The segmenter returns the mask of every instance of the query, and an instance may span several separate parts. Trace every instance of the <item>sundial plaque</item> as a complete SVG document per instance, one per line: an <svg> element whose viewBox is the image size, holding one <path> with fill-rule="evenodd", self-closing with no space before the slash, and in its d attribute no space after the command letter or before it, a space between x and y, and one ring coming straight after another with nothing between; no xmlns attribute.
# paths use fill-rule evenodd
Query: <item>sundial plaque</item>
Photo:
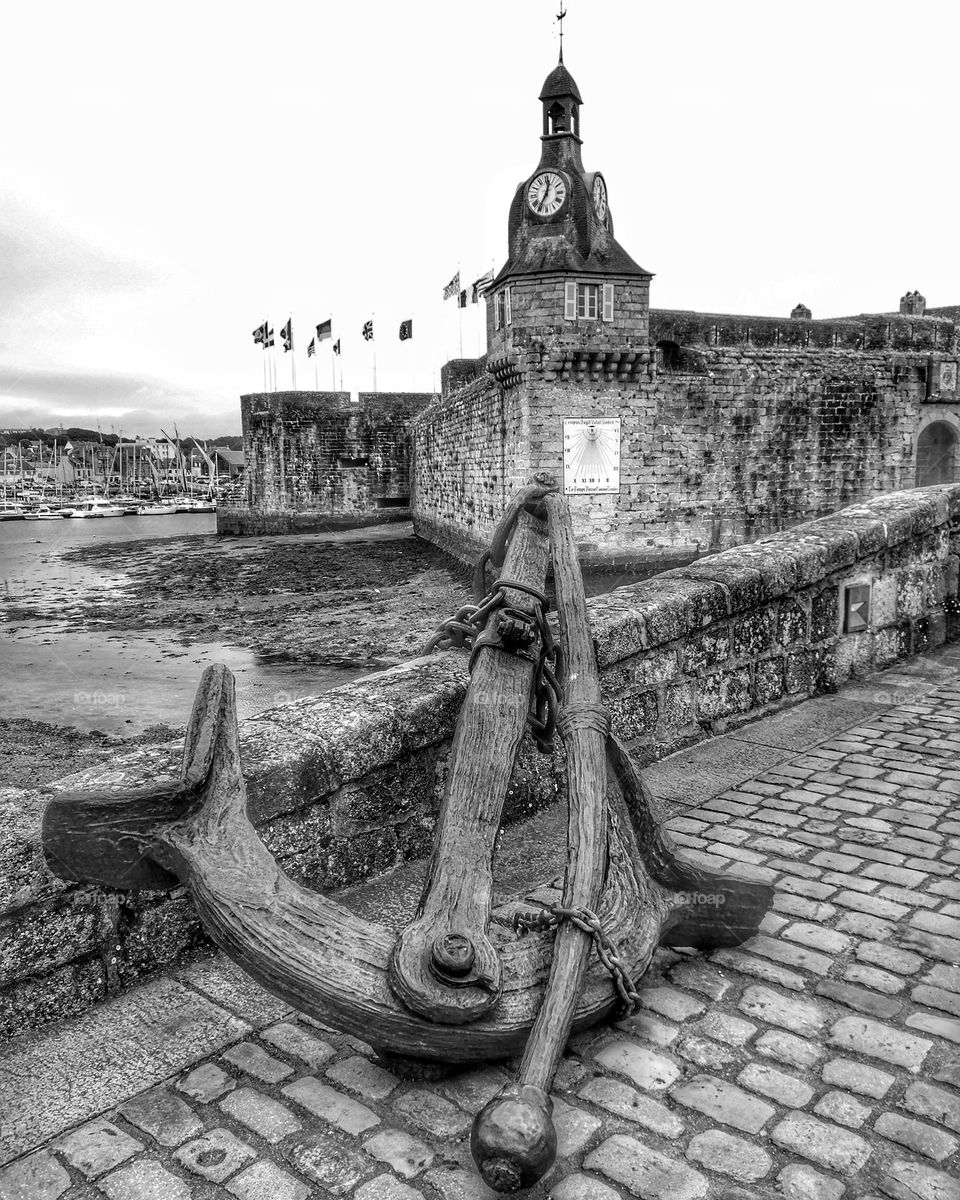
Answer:
<svg viewBox="0 0 960 1200"><path fill-rule="evenodd" d="M563 418L563 490L566 495L620 493L621 418Z"/></svg>

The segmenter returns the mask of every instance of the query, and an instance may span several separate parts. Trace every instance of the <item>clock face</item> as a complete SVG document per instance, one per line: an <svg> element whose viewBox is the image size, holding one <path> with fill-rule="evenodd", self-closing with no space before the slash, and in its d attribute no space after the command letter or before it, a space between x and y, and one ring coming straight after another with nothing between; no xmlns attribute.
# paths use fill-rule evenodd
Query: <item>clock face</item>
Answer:
<svg viewBox="0 0 960 1200"><path fill-rule="evenodd" d="M552 216L562 207L566 197L566 184L562 176L553 171L543 171L530 182L527 199L529 206L534 213L541 216Z"/></svg>
<svg viewBox="0 0 960 1200"><path fill-rule="evenodd" d="M605 182L602 176L597 174L594 179L592 193L592 197L596 215L601 222L605 219L607 212L607 192Z"/></svg>

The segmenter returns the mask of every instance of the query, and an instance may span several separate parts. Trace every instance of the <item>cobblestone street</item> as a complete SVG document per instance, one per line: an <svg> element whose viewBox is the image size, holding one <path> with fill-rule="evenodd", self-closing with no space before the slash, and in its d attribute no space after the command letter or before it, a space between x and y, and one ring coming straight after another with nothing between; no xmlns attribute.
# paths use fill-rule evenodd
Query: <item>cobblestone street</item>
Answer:
<svg viewBox="0 0 960 1200"><path fill-rule="evenodd" d="M660 951L642 985L643 1012L574 1037L555 1084L555 1117L561 1140L557 1167L529 1196L557 1200L687 1200L753 1197L795 1200L958 1200L960 1194L960 678L956 657L941 656L934 689L896 692L811 743L795 735L796 709L715 740L711 753L735 763L742 781L711 794L697 775L700 801L670 822L674 836L693 860L775 883L776 905L751 943L705 957ZM23 1037L0 1052L0 1195L5 1200L164 1200L355 1198L359 1200L477 1200L494 1195L479 1182L468 1153L471 1117L507 1079L505 1067L491 1066L432 1083L405 1082L376 1063L369 1047L291 1012L219 958L191 965L41 1035Z"/></svg>

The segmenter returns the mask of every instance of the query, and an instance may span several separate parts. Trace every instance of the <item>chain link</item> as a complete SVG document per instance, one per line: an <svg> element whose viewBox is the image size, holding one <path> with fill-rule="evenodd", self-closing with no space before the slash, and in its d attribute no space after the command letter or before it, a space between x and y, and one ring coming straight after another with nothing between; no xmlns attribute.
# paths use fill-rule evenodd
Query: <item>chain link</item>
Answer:
<svg viewBox="0 0 960 1200"><path fill-rule="evenodd" d="M596 913L586 908L568 908L558 904L544 904L539 912L516 913L512 925L518 937L532 931L540 932L557 928L563 919L569 920L583 931L591 935L599 960L611 975L625 1010L624 1015L632 1015L640 1007L640 997L613 943L604 931L600 920Z"/></svg>
<svg viewBox="0 0 960 1200"><path fill-rule="evenodd" d="M471 653L469 669L473 669L477 651L483 643L477 640L491 615L505 604L507 589L517 590L532 596L537 602L536 613L531 615L536 624L540 642L527 721L533 739L543 754L552 752L562 690L560 679L562 668L561 652L546 618L549 602L548 598L536 588L503 577L494 583L490 591L479 604L465 604L452 616L443 622L423 646L420 654L429 655L435 649L468 649Z"/></svg>

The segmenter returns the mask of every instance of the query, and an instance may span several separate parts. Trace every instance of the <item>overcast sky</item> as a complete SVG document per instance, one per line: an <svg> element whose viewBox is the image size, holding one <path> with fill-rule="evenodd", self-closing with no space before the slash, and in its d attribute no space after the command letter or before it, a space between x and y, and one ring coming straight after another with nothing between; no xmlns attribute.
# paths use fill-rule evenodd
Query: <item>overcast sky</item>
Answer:
<svg viewBox="0 0 960 1200"><path fill-rule="evenodd" d="M250 333L267 316L277 332L292 313L299 385L314 387L314 362L304 355L313 324L332 316L345 389L372 390L372 348L359 337L362 321L374 316L379 390L433 390L443 361L460 353L459 313L440 293L459 265L464 283L505 260L507 211L514 189L539 161L540 85L557 60L556 0L367 0L147 4L34 0L4 9L4 62L0 85L0 425L84 424L148 435L176 420L182 435L239 432L239 394L262 388L263 357ZM654 278L653 306L785 316L801 300L819 317L895 309L901 293L918 287L933 306L960 302L955 202L957 4L910 6L885 0L729 0L650 5L611 0L567 0L565 59L583 94L584 166L604 171L618 240ZM462 314L462 353L481 350L481 305ZM330 342L315 360L320 388L331 387ZM290 356L278 352L277 382L290 386ZM399 344L397 326L414 319L414 340Z"/></svg>

